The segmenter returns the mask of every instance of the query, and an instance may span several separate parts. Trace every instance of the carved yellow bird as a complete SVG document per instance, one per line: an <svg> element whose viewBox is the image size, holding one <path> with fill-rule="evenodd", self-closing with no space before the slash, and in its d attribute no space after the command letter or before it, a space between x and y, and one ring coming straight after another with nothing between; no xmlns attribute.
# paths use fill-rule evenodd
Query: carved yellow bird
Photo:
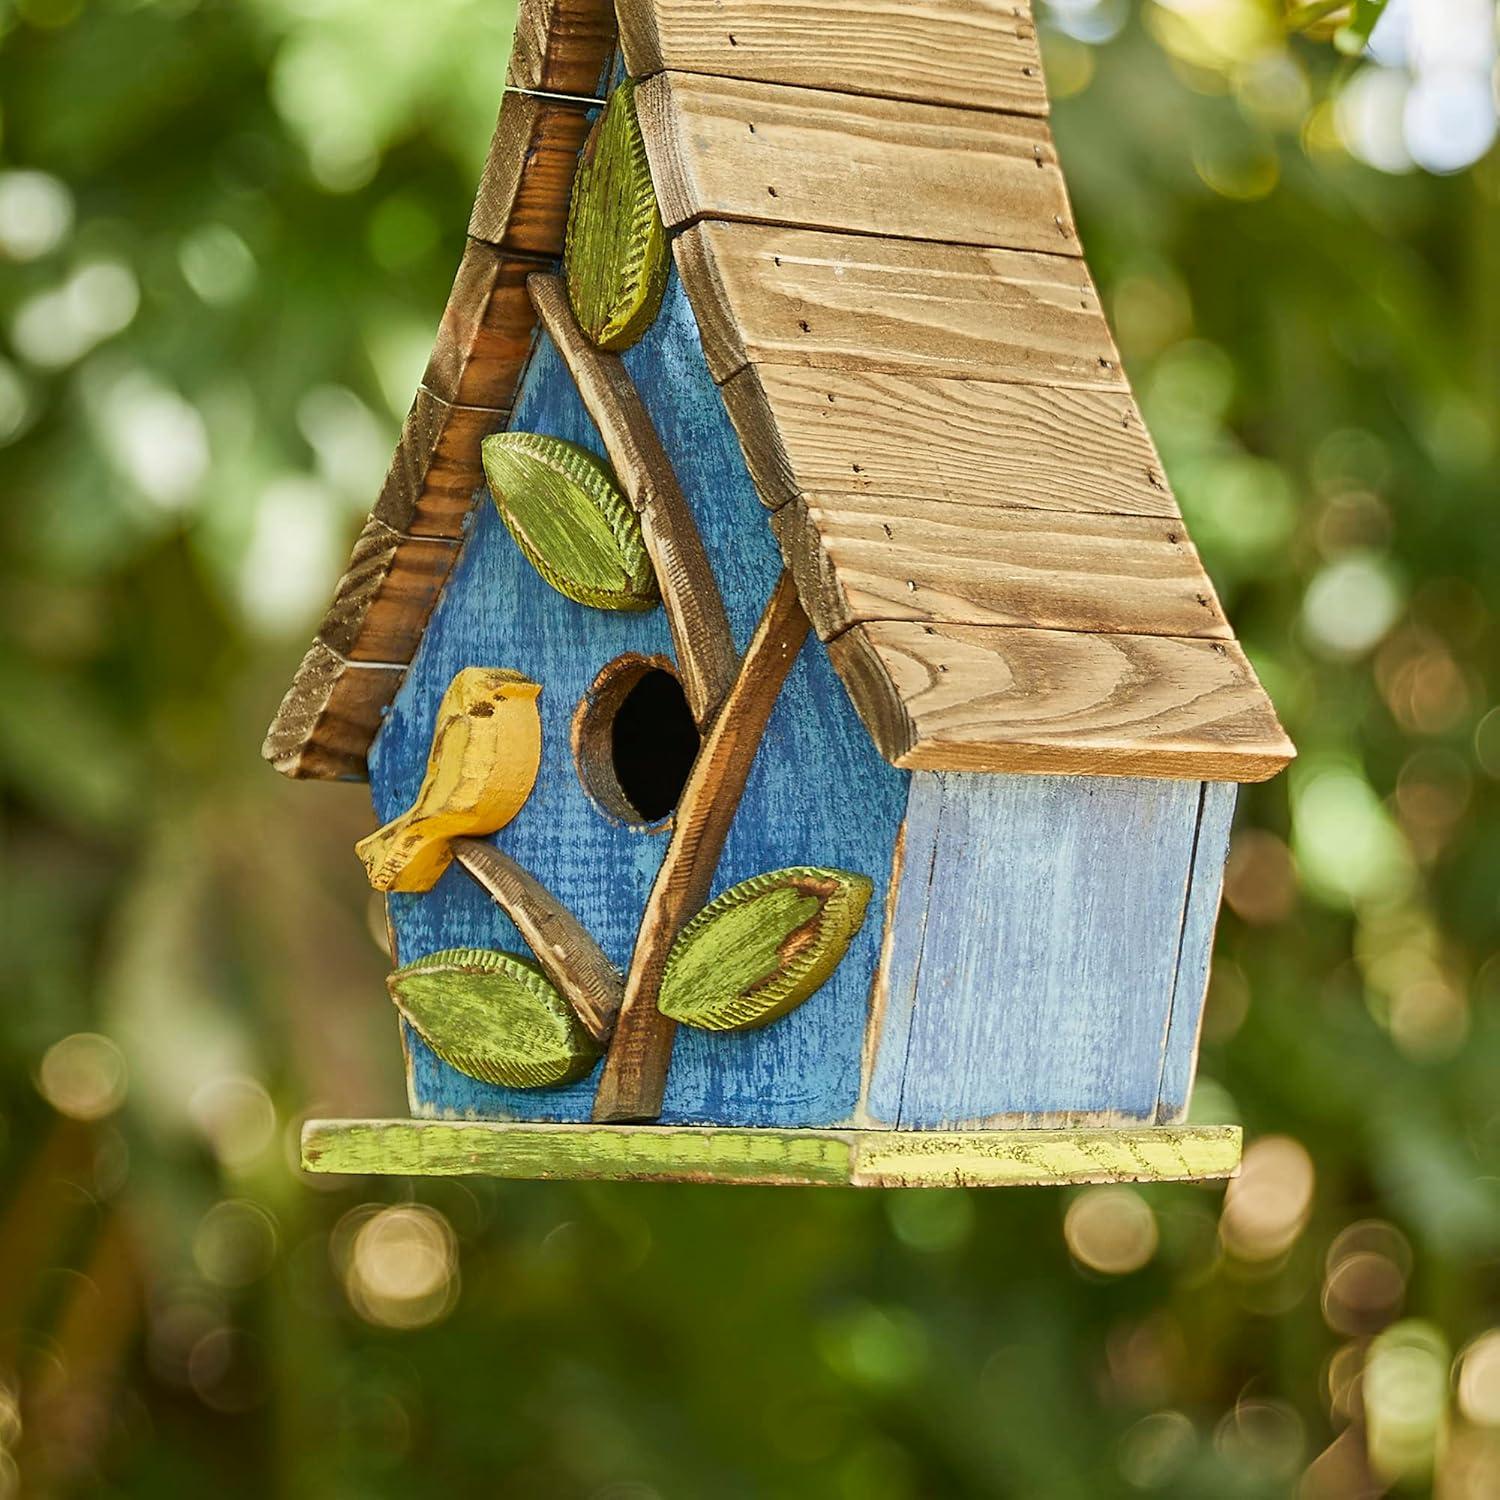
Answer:
<svg viewBox="0 0 1500 1500"><path fill-rule="evenodd" d="M541 687L520 673L504 669L468 668L458 673L449 684L439 708L426 774L411 809L356 844L373 888L380 891L420 892L431 889L453 859L450 841L459 836L483 836L499 830L516 816L533 789L540 764L541 730L537 700Z"/></svg>

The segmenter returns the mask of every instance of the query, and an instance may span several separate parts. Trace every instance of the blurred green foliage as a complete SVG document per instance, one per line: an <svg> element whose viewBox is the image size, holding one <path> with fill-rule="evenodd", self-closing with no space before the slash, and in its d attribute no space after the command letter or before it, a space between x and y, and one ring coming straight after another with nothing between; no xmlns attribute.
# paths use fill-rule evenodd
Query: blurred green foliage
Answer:
<svg viewBox="0 0 1500 1500"><path fill-rule="evenodd" d="M442 305L502 80L510 7L467 0L0 0L0 471L4 601L0 734L4 850L0 1278L0 1494L589 1497L1362 1496L1397 1486L1463 1497L1500 1494L1500 1049L1497 387L1500 383L1500 186L1493 158L1454 178L1378 174L1344 152L1333 94L1350 67L1330 48L1283 41L1261 0L1152 7L1046 33L1058 134L1086 244L1154 432L1206 560L1303 753L1292 773L1244 798L1204 1044L1198 1115L1245 1121L1248 1170L1227 1201L1217 1188L918 1194L305 1181L293 1166L299 1115L400 1113L401 1079L373 908L349 845L371 822L361 789L284 785L256 759L259 739L380 478Z"/></svg>

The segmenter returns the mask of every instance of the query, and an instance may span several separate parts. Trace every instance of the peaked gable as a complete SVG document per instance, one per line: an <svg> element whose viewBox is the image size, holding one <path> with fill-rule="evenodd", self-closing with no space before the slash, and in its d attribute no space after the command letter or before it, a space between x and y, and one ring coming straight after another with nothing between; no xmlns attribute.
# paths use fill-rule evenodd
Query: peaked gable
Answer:
<svg viewBox="0 0 1500 1500"><path fill-rule="evenodd" d="M1274 774L1294 753L1227 622L1191 542L1125 378L1081 253L1045 116L1047 104L1029 9L1013 0L720 0L620 0L621 39L660 205L707 356L800 597L879 751L898 767L1257 780ZM523 3L509 82L454 291L384 490L331 610L267 739L266 755L291 776L363 776L366 750L413 654L482 488L479 441L504 426L536 326L524 278L560 255L571 180L611 60L612 18L598 0Z"/></svg>

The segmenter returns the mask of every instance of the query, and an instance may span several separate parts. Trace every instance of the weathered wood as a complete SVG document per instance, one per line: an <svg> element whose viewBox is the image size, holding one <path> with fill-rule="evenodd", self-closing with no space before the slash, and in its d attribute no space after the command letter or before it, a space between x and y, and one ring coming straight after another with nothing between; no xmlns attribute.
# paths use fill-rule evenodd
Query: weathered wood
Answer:
<svg viewBox="0 0 1500 1500"><path fill-rule="evenodd" d="M422 387L448 405L486 408L501 414L508 412L534 338L535 318L525 287L525 276L539 267L537 260L504 254L488 243L470 238L466 245L422 381Z"/></svg>
<svg viewBox="0 0 1500 1500"><path fill-rule="evenodd" d="M482 487L481 445L484 438L505 425L505 413L485 408L451 405L425 389L419 389L405 422L389 471L371 516L403 536L461 539L478 490Z"/></svg>
<svg viewBox="0 0 1500 1500"><path fill-rule="evenodd" d="M570 371L624 491L639 515L670 627L684 693L700 727L708 722L733 681L737 658L724 606L695 521L672 467L634 383L618 356L595 348L578 326L559 277L537 274L528 283L541 320Z"/></svg>
<svg viewBox="0 0 1500 1500"><path fill-rule="evenodd" d="M356 1175L480 1175L499 1178L686 1182L755 1185L815 1185L966 1187L1222 1179L1237 1174L1242 1149L1239 1127L1154 1127L1148 1129L937 1133L566 1125L398 1120L311 1120L302 1127L302 1164L307 1171Z"/></svg>
<svg viewBox="0 0 1500 1500"><path fill-rule="evenodd" d="M539 881L493 845L461 837L451 843L455 860L498 904L513 923L553 985L567 999L595 1040L603 1046L612 1032L623 994L623 979L576 916Z"/></svg>
<svg viewBox="0 0 1500 1500"><path fill-rule="evenodd" d="M914 4L909 0L716 0L619 0L621 41L631 75L645 77L665 69L1043 116L1048 108L1033 18L1028 0L942 0L936 4Z"/></svg>
<svg viewBox="0 0 1500 1500"><path fill-rule="evenodd" d="M678 806L671 842L652 889L626 979L624 1000L595 1099L595 1121L653 1120L660 1113L676 1026L656 1007L660 983L673 942L686 921L705 904L716 867L777 696L809 629L790 576L781 576L746 651L738 677L709 728Z"/></svg>
<svg viewBox="0 0 1500 1500"><path fill-rule="evenodd" d="M346 658L394 665L410 661L431 608L450 570L456 549L455 544L444 539L404 537L373 516L366 524L354 546L350 561L317 634L326 646Z"/></svg>
<svg viewBox="0 0 1500 1500"><path fill-rule="evenodd" d="M1177 1123L1186 1118L1195 1072L1215 931L1238 789L1233 783L1206 783L1203 788L1170 1017L1163 1048L1156 1118L1159 1123Z"/></svg>
<svg viewBox="0 0 1500 1500"><path fill-rule="evenodd" d="M758 489L773 508L800 494L860 492L1032 509L1180 517L1153 446L1131 396L1124 392L1060 389L981 381L760 365L741 370L721 387Z"/></svg>
<svg viewBox="0 0 1500 1500"><path fill-rule="evenodd" d="M512 820L530 795L540 764L541 738L537 684L509 669L466 668L452 679L439 706L422 783L410 808L356 845L375 890L417 892L430 890L453 860L451 840L459 836L492 834Z"/></svg>
<svg viewBox="0 0 1500 1500"><path fill-rule="evenodd" d="M1296 755L1240 647L1232 641L898 622L873 622L850 629L827 647L881 753L895 765L913 769L995 771L1254 782L1270 778Z"/></svg>
<svg viewBox="0 0 1500 1500"><path fill-rule="evenodd" d="M956 243L1079 255L1077 235L1049 131L1043 121L1023 117L676 73L661 73L639 86L637 102L663 218L673 228L704 218L738 219Z"/></svg>
<svg viewBox="0 0 1500 1500"><path fill-rule="evenodd" d="M283 774L294 779L366 779L366 752L384 713L405 675L400 667L349 663L321 642L315 641L305 656L270 728L261 755Z"/></svg>
<svg viewBox="0 0 1500 1500"><path fill-rule="evenodd" d="M665 613L591 615L585 640L578 635L579 609L546 585L521 556L491 504L474 511L472 529L370 758L371 791L382 820L406 809L420 785L439 699L452 674L477 660L513 664L547 686L540 700L546 752L532 797L496 841L581 918L615 967L626 968L669 834L644 834L602 815L585 792L567 747L575 709L605 665L622 654L672 657ZM867 872L876 880L872 906L881 909L908 777L879 758L823 650L802 650L782 690L724 847L710 895L768 869L811 863ZM859 1090L859 1053L881 925L868 916L844 961L817 994L774 1026L743 1033L711 1035L683 1027L677 1035L661 1120L676 1124L724 1122L767 1127L818 1126L851 1122ZM624 361L695 511L738 646L747 642L783 565L715 386L700 355L691 310L674 271L658 321ZM407 1027L404 1032L413 1112L446 1118L587 1121L595 1092L593 1078L550 1090L520 1092L477 1082L445 1066ZM458 868L428 893L389 898L396 949L404 960L458 945L524 953L524 940L494 900ZM553 342L542 338L518 396L514 426L560 436L602 452L599 438ZM809 799L805 767L817 766L821 793Z"/></svg>
<svg viewBox="0 0 1500 1500"><path fill-rule="evenodd" d="M976 1187L1031 1186L1116 1182L1205 1181L1237 1176L1241 1154L1241 1129L1232 1127L1099 1129L938 1132L871 1132L859 1134L851 1185L859 1187Z"/></svg>
<svg viewBox="0 0 1500 1500"><path fill-rule="evenodd" d="M716 1032L749 1030L782 1018L806 1000L834 973L863 921L873 884L867 876L838 870L801 867L765 873L729 889L697 914L677 936L666 964L658 1004L662 1013L680 1024Z"/></svg>
<svg viewBox="0 0 1500 1500"><path fill-rule="evenodd" d="M888 1001L875 1029L872 1072L862 1122L915 1129L1150 1123L1155 1119L1163 1053L1183 938L1183 921L1202 795L1200 783L1179 781L947 774L913 776L907 819L907 850L897 902L899 917L884 975Z"/></svg>
<svg viewBox="0 0 1500 1500"><path fill-rule="evenodd" d="M596 112L584 104L542 97L506 90L468 228L470 236L508 250L553 257L562 254L568 206L578 155Z"/></svg>
<svg viewBox="0 0 1500 1500"><path fill-rule="evenodd" d="M636 343L657 315L665 287L669 261L665 232L658 209L634 104L634 84L627 78L615 90L585 145L573 187L566 233L565 268L570 303L580 327L596 346L618 352Z"/></svg>
<svg viewBox="0 0 1500 1500"><path fill-rule="evenodd" d="M1028 511L865 495L844 495L792 501L773 514L772 526L819 636L826 640L863 621L901 619L1128 633L1233 638L1212 586L1181 522L1152 518Z"/></svg>
<svg viewBox="0 0 1500 1500"><path fill-rule="evenodd" d="M1101 389L1126 389L1125 374L1087 269L1079 258L753 224L704 221L678 235L673 250L702 328L705 351L716 379L724 381L749 362Z"/></svg>
<svg viewBox="0 0 1500 1500"><path fill-rule="evenodd" d="M654 609L660 596L638 514L620 491L608 466L585 448L554 437L513 431L487 438L483 448L484 465L492 496L505 524L528 561L550 585L571 600L599 610L634 611Z"/></svg>
<svg viewBox="0 0 1500 1500"><path fill-rule="evenodd" d="M615 18L610 0L523 0L518 9L507 80L511 86L522 89L589 97L602 97L615 45Z"/></svg>
<svg viewBox="0 0 1500 1500"><path fill-rule="evenodd" d="M458 949L435 953L403 967L388 977L389 992L405 1021L441 1059L467 1076L502 1087L529 1089L562 1086L589 1073L598 1055L598 1045L564 998L548 983L539 967L514 955L487 950Z"/></svg>

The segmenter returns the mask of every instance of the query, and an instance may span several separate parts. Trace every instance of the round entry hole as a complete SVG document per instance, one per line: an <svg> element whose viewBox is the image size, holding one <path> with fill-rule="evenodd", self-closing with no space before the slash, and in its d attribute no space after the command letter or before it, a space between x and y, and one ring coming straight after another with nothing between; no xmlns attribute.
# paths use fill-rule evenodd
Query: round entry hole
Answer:
<svg viewBox="0 0 1500 1500"><path fill-rule="evenodd" d="M699 735L678 678L665 658L625 655L606 665L580 703L573 722L573 746L580 779L586 792L606 814L627 825L644 828L660 824L675 810L699 749Z"/></svg>

